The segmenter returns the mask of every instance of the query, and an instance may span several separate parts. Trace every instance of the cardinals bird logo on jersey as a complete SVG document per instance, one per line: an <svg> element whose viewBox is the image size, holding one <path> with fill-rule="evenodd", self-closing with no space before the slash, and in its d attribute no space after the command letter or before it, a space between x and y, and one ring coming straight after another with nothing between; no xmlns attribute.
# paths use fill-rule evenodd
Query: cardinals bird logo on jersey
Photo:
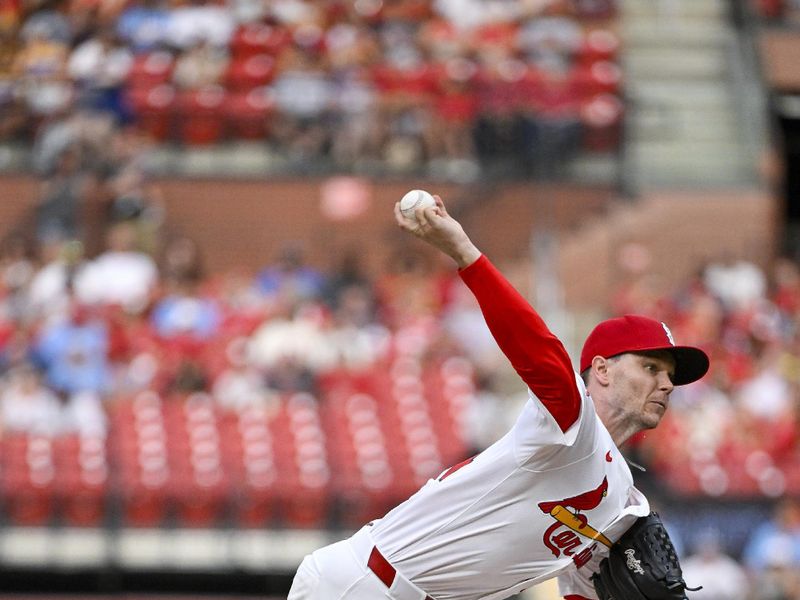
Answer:
<svg viewBox="0 0 800 600"><path fill-rule="evenodd" d="M591 558L591 547L578 555L574 555L574 550L582 544L579 535L601 542L610 548L612 542L588 523L588 518L580 512L595 509L607 494L608 488L607 477L604 477L600 485L595 489L561 500L542 502L538 504L543 513L551 515L556 521L546 531L543 538L543 542L557 559L562 554L573 558L579 568Z"/></svg>

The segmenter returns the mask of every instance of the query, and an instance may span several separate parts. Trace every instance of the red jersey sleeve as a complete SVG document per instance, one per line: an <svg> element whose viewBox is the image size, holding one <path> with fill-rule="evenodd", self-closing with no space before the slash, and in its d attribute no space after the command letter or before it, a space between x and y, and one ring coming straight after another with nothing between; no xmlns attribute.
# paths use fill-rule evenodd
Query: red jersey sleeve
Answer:
<svg viewBox="0 0 800 600"><path fill-rule="evenodd" d="M486 257L482 255L477 261L459 271L460 276L475 296L491 333L515 370L555 419L562 431L566 431L579 417L581 400L570 358L563 345L547 327L541 317Z"/></svg>

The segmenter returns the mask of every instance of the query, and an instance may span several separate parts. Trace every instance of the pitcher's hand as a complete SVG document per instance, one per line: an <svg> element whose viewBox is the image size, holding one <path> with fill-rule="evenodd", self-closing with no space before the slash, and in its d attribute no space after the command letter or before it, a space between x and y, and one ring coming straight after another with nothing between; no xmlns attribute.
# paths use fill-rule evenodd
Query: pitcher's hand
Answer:
<svg viewBox="0 0 800 600"><path fill-rule="evenodd" d="M453 258L460 269L470 265L480 257L481 253L468 237L460 223L448 214L444 204L440 196L434 195L436 206L416 209L415 214L416 219L405 217L400 210L399 202L395 203L394 211L396 220L401 229L409 232Z"/></svg>

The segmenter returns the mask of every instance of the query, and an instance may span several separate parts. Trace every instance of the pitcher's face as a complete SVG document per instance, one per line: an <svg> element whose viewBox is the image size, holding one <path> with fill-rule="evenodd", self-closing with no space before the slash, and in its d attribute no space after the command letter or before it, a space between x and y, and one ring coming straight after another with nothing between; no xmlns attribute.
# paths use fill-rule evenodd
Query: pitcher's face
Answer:
<svg viewBox="0 0 800 600"><path fill-rule="evenodd" d="M675 360L667 350L642 353L628 353L621 355L609 365L609 376L612 388L611 399L615 409L639 425L642 430L656 427L667 410L670 395L674 387L672 381L675 371Z"/></svg>

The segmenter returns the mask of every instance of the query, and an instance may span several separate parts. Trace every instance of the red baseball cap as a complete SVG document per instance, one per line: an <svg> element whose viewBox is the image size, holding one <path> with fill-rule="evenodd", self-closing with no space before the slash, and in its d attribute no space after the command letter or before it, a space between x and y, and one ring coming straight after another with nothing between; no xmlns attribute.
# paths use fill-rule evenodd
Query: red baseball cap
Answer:
<svg viewBox="0 0 800 600"><path fill-rule="evenodd" d="M626 315L621 317L609 319L598 324L587 337L580 356L580 373L589 368L595 355L609 358L620 354L662 350L670 352L674 357L676 365L673 380L674 385L684 385L702 378L709 368L709 358L703 350L689 346L677 346L668 327L663 322L647 317L635 315Z"/></svg>

